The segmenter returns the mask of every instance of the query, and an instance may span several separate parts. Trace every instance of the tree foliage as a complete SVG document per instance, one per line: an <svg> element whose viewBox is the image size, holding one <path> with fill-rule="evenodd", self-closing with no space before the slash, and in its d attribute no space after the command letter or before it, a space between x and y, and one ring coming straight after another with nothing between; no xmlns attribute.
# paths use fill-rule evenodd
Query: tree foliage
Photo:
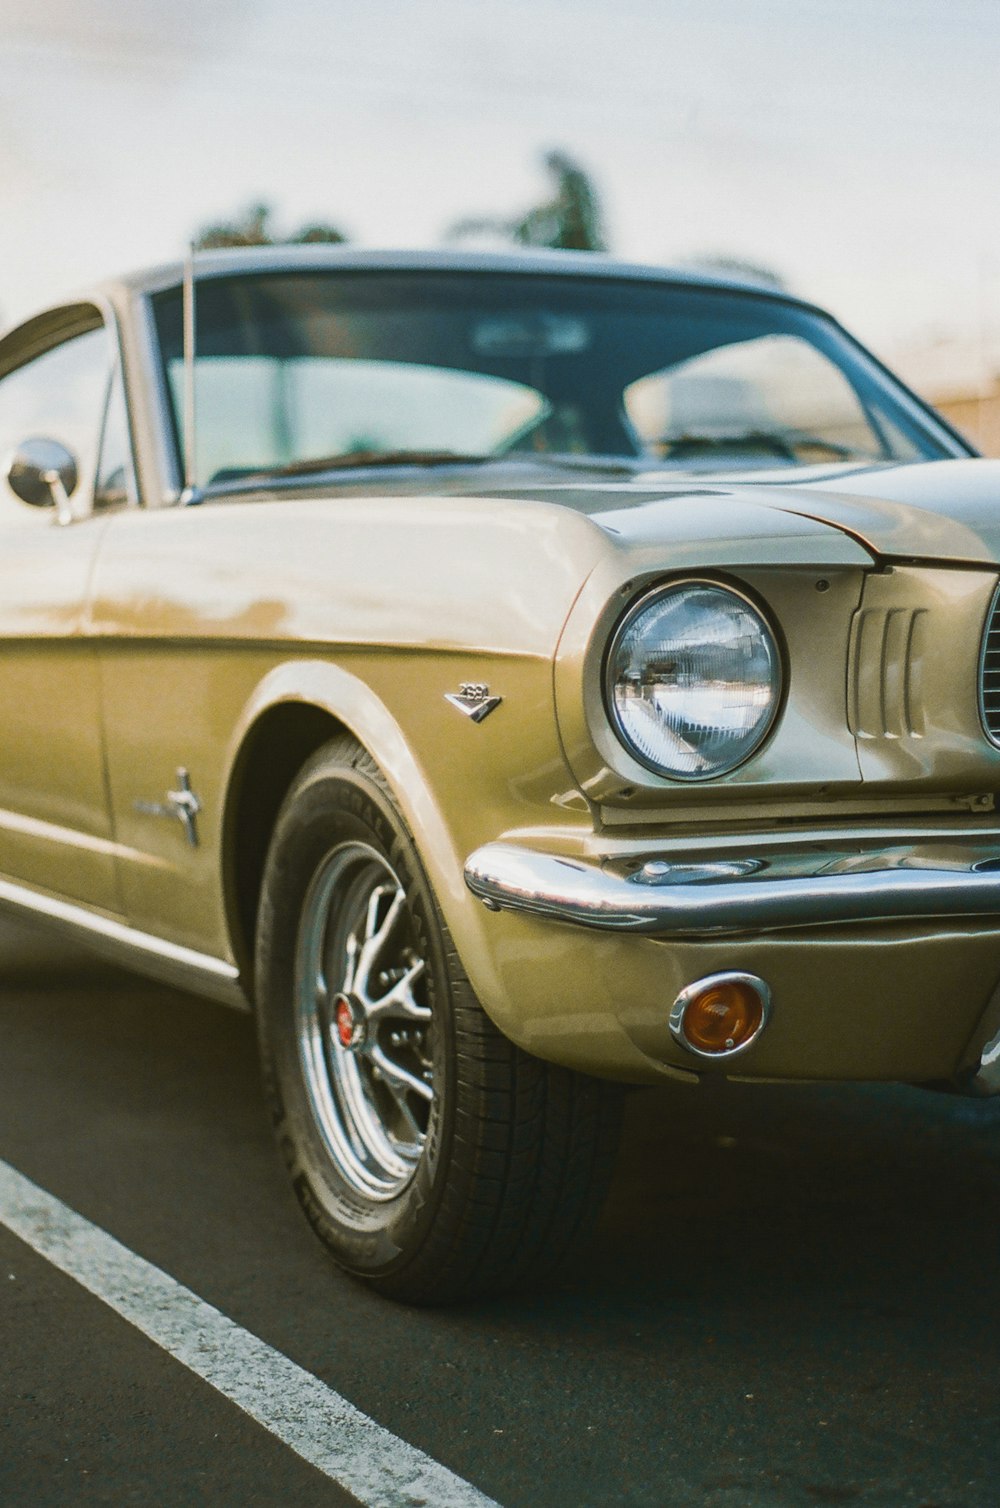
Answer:
<svg viewBox="0 0 1000 1508"><path fill-rule="evenodd" d="M523 246L592 251L607 250L599 193L589 174L564 152L553 149L544 155L543 163L552 181L552 194L541 203L512 218L486 217L469 217L453 224L448 233L450 240L483 235L499 235Z"/></svg>
<svg viewBox="0 0 1000 1508"><path fill-rule="evenodd" d="M321 222L307 223L288 235L275 234L272 224L272 209L268 204L261 202L249 205L237 218L203 227L192 243L196 250L293 244L342 243L348 239L338 228Z"/></svg>

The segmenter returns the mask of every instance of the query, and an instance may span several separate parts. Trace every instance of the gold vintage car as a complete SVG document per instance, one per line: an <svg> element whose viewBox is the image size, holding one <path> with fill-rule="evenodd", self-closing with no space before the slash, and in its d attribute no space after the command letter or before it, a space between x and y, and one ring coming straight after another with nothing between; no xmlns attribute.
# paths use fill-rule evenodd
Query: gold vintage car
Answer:
<svg viewBox="0 0 1000 1508"><path fill-rule="evenodd" d="M255 1009L276 1133L305 1213L338 1262L388 1295L434 1303L537 1276L577 1239L608 1177L623 1084L701 1078L893 1080L990 1092L1000 1087L1000 467L984 461L818 309L780 293L584 256L381 254L313 247L210 255L109 284L23 324L0 341L0 689L0 900L160 977Z"/></svg>

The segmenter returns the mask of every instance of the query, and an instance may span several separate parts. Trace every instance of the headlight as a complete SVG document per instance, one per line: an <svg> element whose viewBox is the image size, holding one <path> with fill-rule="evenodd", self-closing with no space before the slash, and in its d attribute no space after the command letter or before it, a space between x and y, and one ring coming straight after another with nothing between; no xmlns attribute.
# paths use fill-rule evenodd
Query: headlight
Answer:
<svg viewBox="0 0 1000 1508"><path fill-rule="evenodd" d="M774 638L758 611L737 591L708 582L688 581L668 585L640 600L625 617L611 642L606 665L606 698L616 732L632 755L658 773L680 779L708 778L729 771L749 757L767 735L777 709L780 691L780 662Z"/></svg>

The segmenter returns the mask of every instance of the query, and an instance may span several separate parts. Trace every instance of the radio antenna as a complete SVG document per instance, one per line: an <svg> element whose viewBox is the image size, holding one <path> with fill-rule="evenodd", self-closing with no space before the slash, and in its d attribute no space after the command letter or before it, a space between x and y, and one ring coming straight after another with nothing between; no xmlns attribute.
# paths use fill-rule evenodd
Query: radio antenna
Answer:
<svg viewBox="0 0 1000 1508"><path fill-rule="evenodd" d="M185 491L189 496L195 492L197 484L196 471L195 355L196 347L195 292L194 267L194 246L189 244L184 266L183 291L183 352L184 374L183 410L184 446L184 479Z"/></svg>

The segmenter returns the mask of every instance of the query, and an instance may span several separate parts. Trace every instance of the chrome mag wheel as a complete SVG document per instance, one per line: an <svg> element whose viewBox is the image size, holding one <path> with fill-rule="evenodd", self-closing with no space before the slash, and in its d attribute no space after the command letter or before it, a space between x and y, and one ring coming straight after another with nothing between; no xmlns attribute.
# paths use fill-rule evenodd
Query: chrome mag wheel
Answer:
<svg viewBox="0 0 1000 1508"><path fill-rule="evenodd" d="M296 965L296 1030L303 1079L314 1120L339 1175L351 1190L368 1200L385 1201L397 1197L412 1180L426 1140L435 1095L432 1056L432 1012L428 1003L426 961L417 951L404 887L384 856L366 843L352 840L333 849L320 864L307 891L298 935Z"/></svg>
<svg viewBox="0 0 1000 1508"><path fill-rule="evenodd" d="M422 863L417 844L380 769L362 747L344 733L306 761L284 799L271 840L258 909L254 986L265 1093L296 1197L313 1230L339 1266L385 1295L412 1303L441 1304L501 1290L552 1271L564 1253L576 1251L614 1165L621 1090L532 1057L502 1035L478 1003Z"/></svg>

